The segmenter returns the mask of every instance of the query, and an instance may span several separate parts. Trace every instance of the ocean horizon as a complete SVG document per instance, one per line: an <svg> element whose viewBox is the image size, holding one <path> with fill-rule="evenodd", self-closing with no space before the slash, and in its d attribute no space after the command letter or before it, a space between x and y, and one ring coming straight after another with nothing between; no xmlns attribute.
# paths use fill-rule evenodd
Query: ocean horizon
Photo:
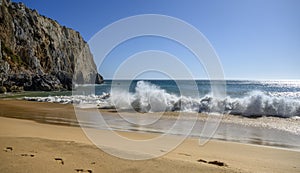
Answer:
<svg viewBox="0 0 300 173"><path fill-rule="evenodd" d="M103 84L93 85L77 85L71 94L69 91L63 92L53 92L49 92L49 97L54 96L86 95L84 96L94 95L99 96L100 102L96 104L105 107L109 106L121 109L129 109L134 102L141 111L148 112L174 111L199 112L211 112L216 111L212 104L218 103L224 113L228 113L250 117L271 116L285 118L296 117L300 117L300 81L294 80L285 81L271 80L266 81L254 80L233 80L221 81L220 85L224 85L226 93L224 98L214 98L211 88L211 80L194 80L196 81L185 80L105 80ZM156 107L152 105L150 109L151 99L164 105L164 107ZM218 85L218 81L213 81L213 85ZM66 99L65 102L70 102L72 99ZM52 102L56 102L54 99L48 99ZM44 97L48 92L43 92ZM180 107L179 107L178 102L180 100ZM105 97L105 99L100 98Z"/></svg>

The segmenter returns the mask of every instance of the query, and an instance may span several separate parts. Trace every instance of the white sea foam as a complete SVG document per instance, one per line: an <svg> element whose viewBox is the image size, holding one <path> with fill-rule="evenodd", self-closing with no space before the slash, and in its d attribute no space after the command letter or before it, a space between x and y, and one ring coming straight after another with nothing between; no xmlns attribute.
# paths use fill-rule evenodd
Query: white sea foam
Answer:
<svg viewBox="0 0 300 173"><path fill-rule="evenodd" d="M263 115L267 116L286 117L299 116L300 114L300 101L295 99L285 98L287 97L270 96L265 94L261 92L256 91L251 93L247 96L243 98L236 98L234 99L229 97L225 100L228 106L228 110L229 110L231 114L238 114L248 116L263 116Z"/></svg>
<svg viewBox="0 0 300 173"><path fill-rule="evenodd" d="M25 97L26 100L45 102L65 103L88 104L94 104L99 108L112 108L114 107L118 109L134 109L143 112L154 112L173 111L196 112L205 112L210 113L215 112L224 113L224 112L237 115L241 115L249 117L269 116L282 117L291 117L300 116L300 100L288 98L281 95L270 95L266 93L255 91L242 98L236 98L228 97L221 99L214 98L209 95L199 98L195 98L183 96L179 96L175 94L169 93L165 90L160 88L160 87L145 81L138 81L134 93L126 91L123 89L115 89L110 93L104 93L101 95L92 95L84 96L80 95L66 96L33 97Z"/></svg>
<svg viewBox="0 0 300 173"><path fill-rule="evenodd" d="M42 102L58 103L67 104L73 104L71 103L77 104L96 105L103 104L107 102L106 100L109 96L109 94L105 93L101 94L103 95L90 95L86 96L82 95L64 96L57 96L39 97L24 97L24 100Z"/></svg>

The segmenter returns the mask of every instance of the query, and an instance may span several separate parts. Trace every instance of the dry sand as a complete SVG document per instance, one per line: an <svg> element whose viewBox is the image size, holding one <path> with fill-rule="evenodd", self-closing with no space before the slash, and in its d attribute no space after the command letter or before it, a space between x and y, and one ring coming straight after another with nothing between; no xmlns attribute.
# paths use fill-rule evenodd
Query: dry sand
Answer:
<svg viewBox="0 0 300 173"><path fill-rule="evenodd" d="M0 173L13 172L61 172L65 173L88 172L175 172L280 172L300 172L300 152L286 150L267 147L212 140L204 146L199 146L197 139L191 138L187 139L177 148L171 152L159 158L143 161L133 161L121 159L107 154L99 149L90 142L79 127L65 126L60 125L43 123L43 116L75 118L72 105L65 105L46 103L41 103L10 100L0 100L0 142ZM151 138L157 134L151 134L127 132L118 132L123 136L134 139L140 139ZM216 161L226 164L226 166L219 166L203 162ZM106 134L108 132L103 129L100 133ZM29 120L33 119L37 121Z"/></svg>

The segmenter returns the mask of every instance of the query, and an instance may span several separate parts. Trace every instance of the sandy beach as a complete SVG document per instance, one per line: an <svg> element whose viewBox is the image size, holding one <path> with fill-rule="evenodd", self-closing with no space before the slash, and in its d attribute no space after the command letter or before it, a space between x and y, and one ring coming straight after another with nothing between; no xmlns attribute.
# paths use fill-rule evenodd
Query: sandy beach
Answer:
<svg viewBox="0 0 300 173"><path fill-rule="evenodd" d="M143 161L133 161L121 159L107 154L92 144L83 132L81 128L75 126L69 121L64 123L64 118L73 119L76 121L72 105L68 105L11 100L0 100L0 146L1 150L0 159L0 172L76 172L162 172L279 172L300 172L300 167L299 163L300 157L300 152L284 149L222 141L212 140L203 146L198 146L198 139L194 138L189 138L182 143L179 147L161 157ZM158 134L131 132L117 132L125 137L138 140L153 137ZM43 121L43 116L52 117L60 117L62 123ZM105 136L107 130L97 130Z"/></svg>
<svg viewBox="0 0 300 173"><path fill-rule="evenodd" d="M79 1L46 1L0 0L0 173L260 173L300 173L300 61L299 56L300 38L300 1L248 1L244 3L236 1L216 2L207 0L197 1L95 1L91 2Z"/></svg>

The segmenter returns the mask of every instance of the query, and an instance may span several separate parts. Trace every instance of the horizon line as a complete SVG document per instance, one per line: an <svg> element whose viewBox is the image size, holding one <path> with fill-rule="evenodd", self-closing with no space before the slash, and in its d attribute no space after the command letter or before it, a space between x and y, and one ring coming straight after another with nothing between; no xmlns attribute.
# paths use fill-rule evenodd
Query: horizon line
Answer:
<svg viewBox="0 0 300 173"><path fill-rule="evenodd" d="M300 83L300 79L251 79L235 78L231 78L225 79L227 78L221 79L216 79L200 78L196 78L192 80L210 80L214 81L223 80L228 81L232 80L241 81L299 81ZM105 79L102 80L190 80L192 79L177 79L161 78L144 78L128 79L116 79L109 78Z"/></svg>

